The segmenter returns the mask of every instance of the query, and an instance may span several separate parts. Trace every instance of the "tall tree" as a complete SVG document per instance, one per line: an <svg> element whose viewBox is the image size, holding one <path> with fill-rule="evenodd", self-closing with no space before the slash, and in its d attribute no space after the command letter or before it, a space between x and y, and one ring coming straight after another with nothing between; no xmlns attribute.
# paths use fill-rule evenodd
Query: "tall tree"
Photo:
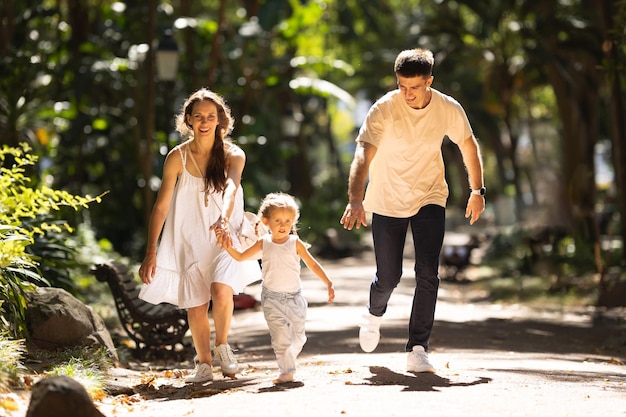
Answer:
<svg viewBox="0 0 626 417"><path fill-rule="evenodd" d="M597 9L594 3L584 1L572 6L561 6L556 2L541 2L537 9L528 7L528 15L534 14L536 23L530 35L538 41L534 53L535 64L542 65L548 81L553 88L558 105L560 119L562 159L562 189L555 194L563 199L561 217L572 229L579 251L599 243L595 212L596 192L594 154L599 132L600 86L600 75L597 69L601 61L601 52L600 47L602 39L597 24Z"/></svg>
<svg viewBox="0 0 626 417"><path fill-rule="evenodd" d="M624 44L626 43L626 35L623 30L626 24L626 1L602 0L601 5L601 13L604 41L602 45L605 58L603 67L609 88L610 115L613 157L616 183L616 193L620 216L620 229L622 242L626 242L626 126L624 100L626 93L626 87L624 79L626 73ZM622 244L622 257L626 260L626 244Z"/></svg>

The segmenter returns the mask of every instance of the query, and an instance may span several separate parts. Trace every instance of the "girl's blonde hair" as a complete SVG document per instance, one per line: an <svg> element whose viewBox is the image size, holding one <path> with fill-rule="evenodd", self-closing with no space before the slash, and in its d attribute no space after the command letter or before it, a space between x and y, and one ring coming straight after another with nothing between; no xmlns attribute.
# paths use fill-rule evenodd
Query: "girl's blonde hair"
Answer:
<svg viewBox="0 0 626 417"><path fill-rule="evenodd" d="M295 198L287 193L275 192L276 193L271 193L265 196L261 203L258 214L259 219L262 217L269 218L273 210L278 209L289 209L294 211L294 221L292 227L292 233L297 234L297 224L300 214L300 210Z"/></svg>

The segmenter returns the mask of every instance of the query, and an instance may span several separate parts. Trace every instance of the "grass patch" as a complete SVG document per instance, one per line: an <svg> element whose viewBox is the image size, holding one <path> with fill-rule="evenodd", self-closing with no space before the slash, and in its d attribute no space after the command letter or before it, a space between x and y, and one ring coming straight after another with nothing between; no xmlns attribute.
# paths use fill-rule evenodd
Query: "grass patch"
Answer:
<svg viewBox="0 0 626 417"><path fill-rule="evenodd" d="M500 301L521 302L532 300L544 295L549 289L549 282L547 285L541 278L535 277L530 277L521 276L517 277L509 277L492 280L489 289L489 293L492 299Z"/></svg>
<svg viewBox="0 0 626 417"><path fill-rule="evenodd" d="M555 285L554 277L518 274L513 276L484 278L474 282L489 295L489 299L494 302L513 303L521 303L531 305L556 305L573 307L594 305L597 298L597 287L593 282L593 276L584 276L567 285Z"/></svg>
<svg viewBox="0 0 626 417"><path fill-rule="evenodd" d="M106 374L113 364L104 347L95 348L91 347L75 347L57 351L47 351L27 346L23 340L14 340L9 338L8 333L0 334L0 393L6 393L12 391L25 389L37 380L45 377L61 375L68 376L74 379L84 386L87 392L94 400L103 398L106 394L104 390Z"/></svg>
<svg viewBox="0 0 626 417"><path fill-rule="evenodd" d="M24 340L10 340L6 334L0 334L0 392L4 393L9 391L13 388L21 386L20 378L24 370L21 361L25 351Z"/></svg>
<svg viewBox="0 0 626 417"><path fill-rule="evenodd" d="M29 353L30 361L34 363L40 364L40 369L33 371L43 378L61 375L71 377L84 386L88 394L94 399L99 399L105 396L104 388L106 375L107 370L113 366L105 348L81 347L75 347L53 352L38 350Z"/></svg>

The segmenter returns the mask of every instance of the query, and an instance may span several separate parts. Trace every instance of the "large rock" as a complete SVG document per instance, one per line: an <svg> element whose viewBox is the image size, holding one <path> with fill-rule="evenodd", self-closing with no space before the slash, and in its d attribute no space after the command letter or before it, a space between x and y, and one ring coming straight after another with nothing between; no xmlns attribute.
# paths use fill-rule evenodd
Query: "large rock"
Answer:
<svg viewBox="0 0 626 417"><path fill-rule="evenodd" d="M39 287L36 291L25 294L27 298L26 322L31 340L35 345L44 349L53 349L77 346L105 346L114 360L118 360L117 353L109 332L106 328L103 319L93 311L91 307L84 304L65 290L58 288Z"/></svg>
<svg viewBox="0 0 626 417"><path fill-rule="evenodd" d="M69 377L65 376L51 376L43 379L38 382L32 387L30 401L26 417L104 417L104 415L97 409L85 389L80 383Z"/></svg>

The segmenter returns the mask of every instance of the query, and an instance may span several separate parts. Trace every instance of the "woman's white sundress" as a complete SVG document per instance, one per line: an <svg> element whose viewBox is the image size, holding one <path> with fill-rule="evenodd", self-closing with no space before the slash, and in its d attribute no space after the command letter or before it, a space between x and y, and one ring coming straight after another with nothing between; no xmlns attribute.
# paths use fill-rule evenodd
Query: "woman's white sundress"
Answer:
<svg viewBox="0 0 626 417"><path fill-rule="evenodd" d="M175 147L180 153L183 169L176 185L157 251L157 265L155 275L150 284L143 284L138 297L152 304L169 303L184 309L199 306L209 302L211 298L210 286L213 281L229 285L235 294L239 293L248 285L262 278L259 263L255 260L239 262L235 260L217 244L215 234L208 229L220 218L223 201L222 193L212 192L205 200L204 179L191 175L187 169L187 143ZM244 210L243 191L241 185L236 192L235 206L230 218L231 234L235 246L241 248L236 234L242 223Z"/></svg>

